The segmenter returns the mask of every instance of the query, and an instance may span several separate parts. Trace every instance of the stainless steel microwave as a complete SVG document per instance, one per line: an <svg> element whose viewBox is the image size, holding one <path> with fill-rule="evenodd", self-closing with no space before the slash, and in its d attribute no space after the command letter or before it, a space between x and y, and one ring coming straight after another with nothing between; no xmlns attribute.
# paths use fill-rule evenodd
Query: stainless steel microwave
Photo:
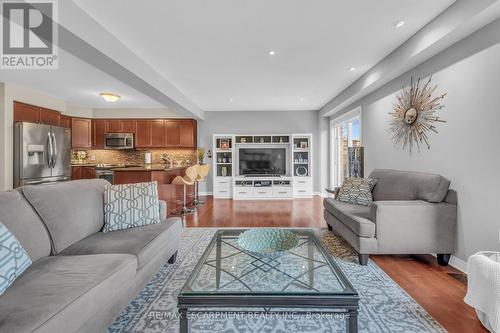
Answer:
<svg viewBox="0 0 500 333"><path fill-rule="evenodd" d="M114 149L118 150L122 149L133 149L134 147L134 137L133 133L106 133L105 136L104 145L105 149Z"/></svg>

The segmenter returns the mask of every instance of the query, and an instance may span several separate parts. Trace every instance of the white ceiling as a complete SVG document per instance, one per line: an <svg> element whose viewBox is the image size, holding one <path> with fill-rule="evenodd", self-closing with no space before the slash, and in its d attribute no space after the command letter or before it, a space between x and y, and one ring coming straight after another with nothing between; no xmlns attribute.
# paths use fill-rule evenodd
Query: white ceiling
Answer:
<svg viewBox="0 0 500 333"><path fill-rule="evenodd" d="M28 87L45 93L53 97L64 100L72 105L88 108L162 108L163 106L156 101L131 88L127 85L109 75L102 72L59 48L59 65L57 70L0 70L0 82L5 82L12 83ZM114 103L110 103L103 100L99 94L102 92L112 92L117 93L121 96L120 100Z"/></svg>
<svg viewBox="0 0 500 333"><path fill-rule="evenodd" d="M308 0L152 0L139 2L128 0L73 0L84 10L203 110L314 110L318 109L400 45L427 23L454 2L453 0ZM397 20L404 20L406 24L401 29L395 29L390 25ZM271 50L277 51L273 57L267 53ZM349 72L349 67L356 67L357 71Z"/></svg>

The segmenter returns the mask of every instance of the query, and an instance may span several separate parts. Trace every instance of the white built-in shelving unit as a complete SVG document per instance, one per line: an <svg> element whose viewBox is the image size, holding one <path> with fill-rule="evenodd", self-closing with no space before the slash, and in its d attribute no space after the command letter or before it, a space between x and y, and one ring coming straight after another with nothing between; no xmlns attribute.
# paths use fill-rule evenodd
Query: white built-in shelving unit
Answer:
<svg viewBox="0 0 500 333"><path fill-rule="evenodd" d="M280 199L291 199L295 197L309 197L313 195L312 134L214 134L213 139L213 168L214 172L213 183L213 192L214 198L231 198L235 200L257 200ZM260 147L271 148L281 147L286 149L287 155L287 170L286 175L272 177L267 175L257 176L249 176L239 175L239 167L238 162L239 148L256 148Z"/></svg>

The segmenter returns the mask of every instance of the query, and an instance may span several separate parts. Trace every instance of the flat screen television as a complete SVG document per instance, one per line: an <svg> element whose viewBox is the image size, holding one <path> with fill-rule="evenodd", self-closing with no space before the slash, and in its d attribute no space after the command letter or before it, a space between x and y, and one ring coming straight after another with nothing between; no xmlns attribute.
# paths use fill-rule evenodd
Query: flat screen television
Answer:
<svg viewBox="0 0 500 333"><path fill-rule="evenodd" d="M286 159L287 153L285 148L239 148L239 175L286 175L286 165L287 163Z"/></svg>

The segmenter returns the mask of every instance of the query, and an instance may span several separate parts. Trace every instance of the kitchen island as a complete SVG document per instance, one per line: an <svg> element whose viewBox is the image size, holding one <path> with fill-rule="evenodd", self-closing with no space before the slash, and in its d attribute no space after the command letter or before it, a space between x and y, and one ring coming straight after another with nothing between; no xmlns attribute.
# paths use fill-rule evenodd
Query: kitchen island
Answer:
<svg viewBox="0 0 500 333"><path fill-rule="evenodd" d="M159 199L167 202L167 211L169 215L173 215L179 212L182 208L183 192L183 187L170 184L176 176L184 176L188 166L181 166L165 167L165 165L157 164L147 165L112 169L113 173L113 184L125 184L145 182L157 181L158 187ZM189 205L194 199L194 186L187 186L187 201Z"/></svg>

